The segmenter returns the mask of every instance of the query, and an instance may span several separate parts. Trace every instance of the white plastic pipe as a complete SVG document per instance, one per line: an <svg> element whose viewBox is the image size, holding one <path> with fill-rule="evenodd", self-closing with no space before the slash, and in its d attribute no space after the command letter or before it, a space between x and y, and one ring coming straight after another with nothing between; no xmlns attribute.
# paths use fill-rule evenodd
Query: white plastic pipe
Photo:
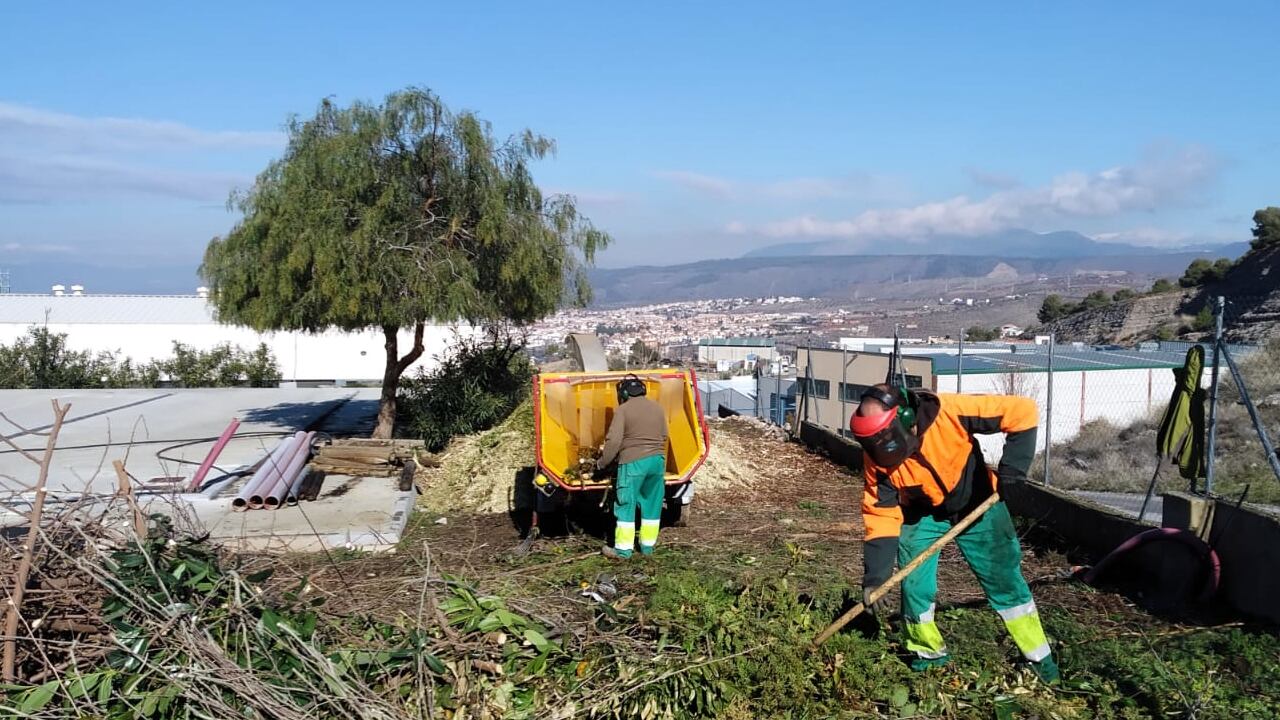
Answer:
<svg viewBox="0 0 1280 720"><path fill-rule="evenodd" d="M308 462L304 462L301 466L297 474L290 483L288 491L285 499L286 504L291 505L296 505L299 500L299 494L302 486L306 480L309 474Z"/></svg>
<svg viewBox="0 0 1280 720"><path fill-rule="evenodd" d="M285 438L267 455L249 481L245 483L232 502L232 509L241 510L247 509L250 498L267 473L274 468L278 468L284 459L286 453L293 448L298 439L299 433L294 436Z"/></svg>
<svg viewBox="0 0 1280 720"><path fill-rule="evenodd" d="M268 509L275 509L283 505L292 486L292 482L309 458L311 453L311 445L316 433L308 433L291 459L290 463L271 486L264 496L264 507Z"/></svg>
<svg viewBox="0 0 1280 720"><path fill-rule="evenodd" d="M276 461L249 495L248 502L249 509L257 509L265 507L265 500L268 493L286 472L293 459L301 449L306 441L306 433L299 431L293 438L289 450Z"/></svg>

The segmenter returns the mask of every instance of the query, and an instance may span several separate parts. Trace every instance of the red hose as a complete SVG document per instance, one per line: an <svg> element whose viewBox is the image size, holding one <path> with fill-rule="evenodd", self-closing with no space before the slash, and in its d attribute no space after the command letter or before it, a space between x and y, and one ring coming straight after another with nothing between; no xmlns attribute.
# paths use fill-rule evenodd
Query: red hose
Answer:
<svg viewBox="0 0 1280 720"><path fill-rule="evenodd" d="M1203 560L1207 560L1210 572L1198 598L1200 602L1206 602L1213 598L1219 587L1221 569L1219 559L1215 551L1194 534L1186 530L1171 528L1155 528L1140 533L1130 538L1108 554L1096 565L1086 570L1080 578L1087 584L1094 585L1102 572L1120 556L1137 548L1154 541L1163 540L1175 540L1191 548Z"/></svg>

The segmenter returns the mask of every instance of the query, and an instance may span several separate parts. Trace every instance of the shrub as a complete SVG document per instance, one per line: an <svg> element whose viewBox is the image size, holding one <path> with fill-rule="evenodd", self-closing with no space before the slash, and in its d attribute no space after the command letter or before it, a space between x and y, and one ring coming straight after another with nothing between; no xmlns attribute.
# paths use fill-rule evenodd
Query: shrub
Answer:
<svg viewBox="0 0 1280 720"><path fill-rule="evenodd" d="M239 347L224 343L204 352L177 341L173 341L174 357L157 363L158 371L168 375L172 383L185 387L234 387L247 385L251 387L275 387L281 379L281 373L274 357L265 344L261 344L253 351L245 351Z"/></svg>
<svg viewBox="0 0 1280 720"><path fill-rule="evenodd" d="M533 368L522 346L512 339L491 336L483 341L464 341L431 372L420 371L402 384L398 404L403 417L403 425L415 436L421 437L432 451L441 451L452 437L489 429L506 418L528 394Z"/></svg>

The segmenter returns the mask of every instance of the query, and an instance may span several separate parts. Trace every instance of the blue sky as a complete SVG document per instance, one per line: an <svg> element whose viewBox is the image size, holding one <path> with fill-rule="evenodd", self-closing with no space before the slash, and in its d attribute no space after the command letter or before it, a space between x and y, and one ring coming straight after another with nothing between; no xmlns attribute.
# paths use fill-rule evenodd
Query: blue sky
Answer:
<svg viewBox="0 0 1280 720"><path fill-rule="evenodd" d="M1259 30L1280 25L1280 4L1161 2L997 3L669 3L395 3L259 2L251 3L25 3L7 8L0 26L0 259L58 255L145 263L196 263L206 241L235 222L223 205L230 188L245 184L283 147L279 130L285 116L312 112L321 98L376 99L409 84L431 87L453 106L477 110L503 134L529 127L558 139L559 155L537 167L537 179L548 190L576 194L589 216L618 240L600 260L606 266L737 256L755 247L782 242L833 241L855 253L895 242L927 249L932 234L984 234L1010 228L1077 230L1102 239L1161 246L1246 239L1254 208L1280 204L1275 169L1280 167L1280 58Z"/></svg>

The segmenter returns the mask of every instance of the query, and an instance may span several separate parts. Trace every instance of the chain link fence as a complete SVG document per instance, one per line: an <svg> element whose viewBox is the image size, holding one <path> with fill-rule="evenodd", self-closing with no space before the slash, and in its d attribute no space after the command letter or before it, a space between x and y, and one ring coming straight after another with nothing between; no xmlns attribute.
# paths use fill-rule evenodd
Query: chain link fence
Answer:
<svg viewBox="0 0 1280 720"><path fill-rule="evenodd" d="M1226 329L1215 354L1216 303L1211 302L1185 319L1183 340L1148 341L1135 347L1088 346L1078 343L1058 343L1048 338L1034 348L997 355L984 350L963 356L955 383L962 391L1023 395L1035 399L1041 410L1040 452L1031 471L1032 479L1157 523L1161 512L1160 493L1179 490L1209 495L1234 503L1242 501L1266 512L1280 512L1280 464L1273 441L1280 440L1280 340L1266 334L1279 314L1266 311L1263 298L1226 298L1221 315ZM1205 473L1181 474L1178 464L1157 454L1157 433L1178 380L1173 369L1182 367L1188 350L1197 344L1205 349L1205 367L1199 384L1204 390L1207 440ZM1217 403L1213 402L1216 361Z"/></svg>

